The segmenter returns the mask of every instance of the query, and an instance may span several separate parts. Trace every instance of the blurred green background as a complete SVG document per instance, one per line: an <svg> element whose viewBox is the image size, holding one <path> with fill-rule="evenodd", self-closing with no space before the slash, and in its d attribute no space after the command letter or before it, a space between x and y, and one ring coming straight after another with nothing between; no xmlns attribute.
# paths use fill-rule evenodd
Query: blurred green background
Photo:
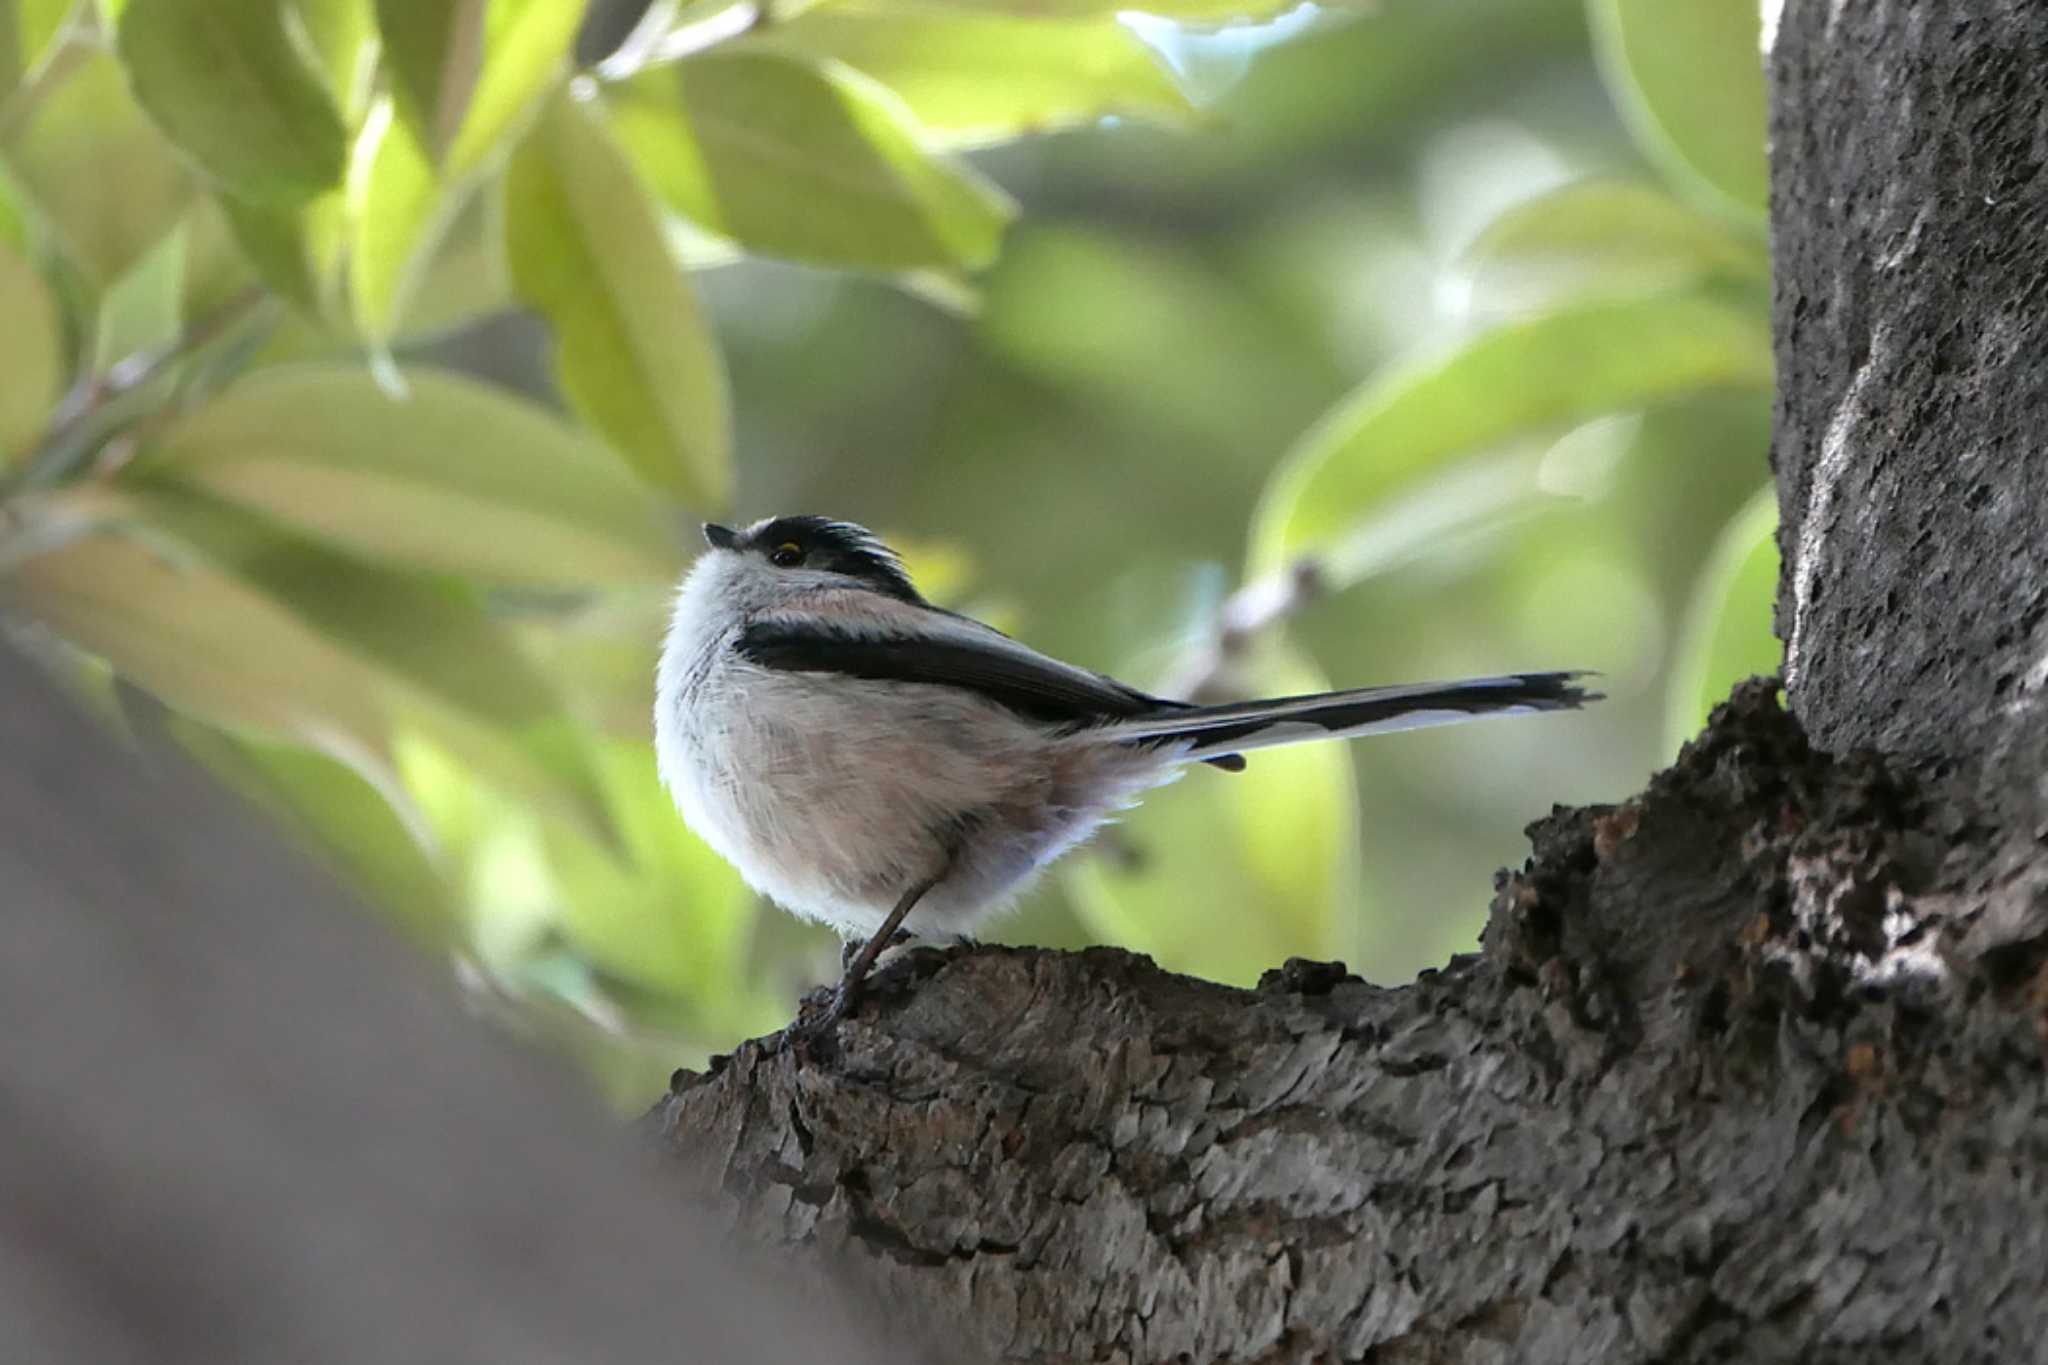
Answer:
<svg viewBox="0 0 2048 1365"><path fill-rule="evenodd" d="M681 827L654 780L646 714L666 600L702 517L816 511L867 523L905 550L926 592L1059 655L1156 688L1248 694L1562 667L1600 669L1607 700L1592 710L1261 754L1239 778L1199 770L1049 875L993 937L1048 945L1121 942L1178 969L1246 984L1290 954L1340 958L1391 983L1474 946L1497 868L1523 857L1521 827L1556 803L1620 799L1669 758L1736 678L1776 667L1762 99L1755 6L1716 0L1404 0L1326 9L1191 0L1138 15L1080 1L739 6L334 0L16 4L8 13L0 280L14 393L0 417L0 588L9 626L118 725L169 731L297 828L498 1015L576 1053L621 1104L643 1102L669 1069L786 1022L799 992L836 972L836 942L762 905ZM1307 565L1320 590L1221 655L1217 632Z"/></svg>

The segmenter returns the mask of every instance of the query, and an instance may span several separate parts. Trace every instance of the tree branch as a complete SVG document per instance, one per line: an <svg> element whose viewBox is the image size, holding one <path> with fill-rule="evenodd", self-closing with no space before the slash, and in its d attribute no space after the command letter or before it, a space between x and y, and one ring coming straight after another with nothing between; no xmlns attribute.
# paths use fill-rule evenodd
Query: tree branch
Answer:
<svg viewBox="0 0 2048 1365"><path fill-rule="evenodd" d="M1535 858L1500 882L1483 951L1403 989L1377 989L1328 964L1293 963L1248 993L1173 976L1130 954L981 948L918 952L885 977L831 1054L811 1057L775 1038L745 1045L706 1076L685 1074L649 1119L673 1155L754 1237L847 1259L903 1314L1004 1360L1258 1360L1629 1359L1814 1359L1854 1349L1860 1360L1951 1358L2048 1334L2048 1184L2014 1177L2048 1138L2041 1086L2008 1084L2013 1068L2038 1076L2045 936L2008 913L2038 887L1968 899L1928 854L1951 817L1874 760L1836 761L1811 751L1767 684L1751 685L1636 803L1559 813L1534 827Z"/></svg>

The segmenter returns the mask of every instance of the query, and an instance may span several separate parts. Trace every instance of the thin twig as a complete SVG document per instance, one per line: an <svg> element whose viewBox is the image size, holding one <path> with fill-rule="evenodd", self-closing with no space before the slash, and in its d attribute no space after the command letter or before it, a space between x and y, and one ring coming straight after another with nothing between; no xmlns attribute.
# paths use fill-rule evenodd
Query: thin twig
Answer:
<svg viewBox="0 0 2048 1365"><path fill-rule="evenodd" d="M1161 689L1167 695L1199 703L1227 700L1235 695L1235 673L1261 635L1297 614L1329 591L1328 575L1320 558L1304 557L1283 571L1246 584L1225 598L1217 609L1207 638L1175 671Z"/></svg>
<svg viewBox="0 0 2048 1365"><path fill-rule="evenodd" d="M93 451L92 442L80 444L77 439L108 406L147 386L194 353L208 346L248 318L270 295L261 284L250 284L213 311L193 322L162 348L125 357L101 373L87 376L74 386L59 406L35 453L24 462L17 483L52 482L69 473Z"/></svg>

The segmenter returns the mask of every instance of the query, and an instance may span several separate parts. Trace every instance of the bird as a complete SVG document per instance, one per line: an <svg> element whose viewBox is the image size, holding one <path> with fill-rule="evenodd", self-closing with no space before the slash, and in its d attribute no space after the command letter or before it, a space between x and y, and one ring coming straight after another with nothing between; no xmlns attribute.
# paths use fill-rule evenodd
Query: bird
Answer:
<svg viewBox="0 0 2048 1365"><path fill-rule="evenodd" d="M917 591L899 555L863 526L814 514L767 517L742 529L706 523L702 551L678 586L655 677L654 733L658 771L684 822L757 892L794 914L832 926L844 940L842 980L815 1026L828 1028L853 1009L878 955L905 936L966 935L1014 900L1036 875L1154 787L1176 779L1191 763L1240 771L1250 751L1303 741L1360 736L1495 715L1568 710L1599 698L1579 685L1586 671L1535 672L1209 705L1167 699L1044 654L981 622L930 603Z"/></svg>

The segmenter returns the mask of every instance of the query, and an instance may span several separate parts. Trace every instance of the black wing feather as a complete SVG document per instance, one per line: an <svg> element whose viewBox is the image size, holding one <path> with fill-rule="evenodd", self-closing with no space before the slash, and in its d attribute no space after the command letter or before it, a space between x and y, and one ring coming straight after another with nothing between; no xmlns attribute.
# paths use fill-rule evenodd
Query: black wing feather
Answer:
<svg viewBox="0 0 2048 1365"><path fill-rule="evenodd" d="M910 638L868 635L783 622L767 622L747 627L737 642L738 653L759 666L785 671L831 673L858 678L951 687L974 693L1037 722L1074 727L1183 708L1183 704L1156 698L1104 676L1036 658L1023 649L990 649L968 641L925 636Z"/></svg>

